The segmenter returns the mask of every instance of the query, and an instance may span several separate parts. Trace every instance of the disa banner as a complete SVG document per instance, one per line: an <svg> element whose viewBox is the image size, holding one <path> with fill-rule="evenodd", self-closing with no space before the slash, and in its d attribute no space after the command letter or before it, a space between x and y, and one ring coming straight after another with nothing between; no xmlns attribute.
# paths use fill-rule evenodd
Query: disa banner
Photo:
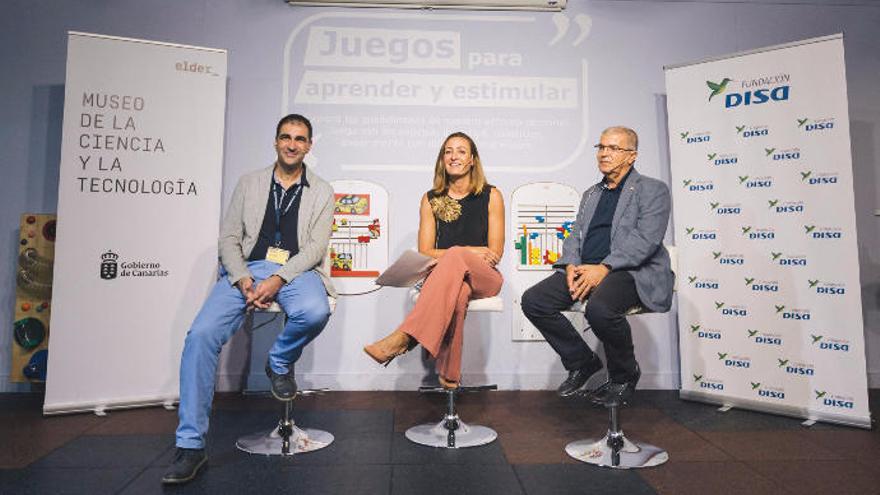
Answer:
<svg viewBox="0 0 880 495"><path fill-rule="evenodd" d="M59 187L58 223L48 369L44 414L58 413L173 402L178 396L178 369L184 334L216 276L226 84L226 51L82 33L69 32Z"/></svg>
<svg viewBox="0 0 880 495"><path fill-rule="evenodd" d="M842 35L834 35L666 69L676 244L679 251L679 308L682 397L815 420L870 428L853 191L848 110Z"/></svg>

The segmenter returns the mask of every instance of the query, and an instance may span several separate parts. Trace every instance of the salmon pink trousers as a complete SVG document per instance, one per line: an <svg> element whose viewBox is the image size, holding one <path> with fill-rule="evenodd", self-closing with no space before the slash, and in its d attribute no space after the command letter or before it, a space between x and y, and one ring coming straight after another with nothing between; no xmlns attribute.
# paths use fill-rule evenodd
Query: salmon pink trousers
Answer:
<svg viewBox="0 0 880 495"><path fill-rule="evenodd" d="M503 280L501 274L481 257L465 247L456 246L448 249L440 258L425 282L413 309L398 328L418 341L436 360L437 371L444 379L454 382L460 382L464 322L469 300L495 296L499 293Z"/></svg>

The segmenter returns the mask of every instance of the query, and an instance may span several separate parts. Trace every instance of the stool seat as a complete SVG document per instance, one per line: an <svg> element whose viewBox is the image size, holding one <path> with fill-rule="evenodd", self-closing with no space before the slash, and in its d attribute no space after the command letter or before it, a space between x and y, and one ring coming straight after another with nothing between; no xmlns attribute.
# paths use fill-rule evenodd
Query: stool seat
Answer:
<svg viewBox="0 0 880 495"><path fill-rule="evenodd" d="M503 298L499 296L492 296L478 299L471 299L468 304L468 311L487 312L502 312L504 308ZM414 303L419 299L420 292L416 287L410 291L410 300Z"/></svg>
<svg viewBox="0 0 880 495"><path fill-rule="evenodd" d="M572 312L583 313L586 309L589 299L582 301L577 301L570 306L565 312ZM629 309L626 313L627 316L631 316L641 314L647 312L645 308L639 305L636 305Z"/></svg>
<svg viewBox="0 0 880 495"><path fill-rule="evenodd" d="M502 312L504 308L502 297L497 296L483 298L470 300L468 304L468 311L489 312Z"/></svg>

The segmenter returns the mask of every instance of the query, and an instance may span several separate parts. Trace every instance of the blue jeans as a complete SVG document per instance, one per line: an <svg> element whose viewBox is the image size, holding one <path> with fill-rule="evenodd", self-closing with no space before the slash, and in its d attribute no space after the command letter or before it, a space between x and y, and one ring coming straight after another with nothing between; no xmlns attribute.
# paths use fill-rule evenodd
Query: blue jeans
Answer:
<svg viewBox="0 0 880 495"><path fill-rule="evenodd" d="M176 431L176 447L195 449L204 448L215 384L215 376L220 352L222 347L240 327L244 316L245 300L239 289L231 285L223 269L221 276L193 322L186 337L181 360L180 379L179 425ZM287 316L287 322L269 352L269 363L275 373L286 374L290 365L298 360L305 346L321 332L329 319L330 313L326 290L319 275L313 271L307 271L283 286L275 297ZM252 261L247 264L255 282L259 283L276 272L280 265L266 261Z"/></svg>

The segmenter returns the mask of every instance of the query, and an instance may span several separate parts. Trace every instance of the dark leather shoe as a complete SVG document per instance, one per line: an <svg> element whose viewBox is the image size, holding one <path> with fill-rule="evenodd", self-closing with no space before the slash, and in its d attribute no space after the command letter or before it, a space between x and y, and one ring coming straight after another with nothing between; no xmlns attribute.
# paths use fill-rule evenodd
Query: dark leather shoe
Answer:
<svg viewBox="0 0 880 495"><path fill-rule="evenodd" d="M174 459L162 479L162 484L180 484L188 482L194 479L197 475L200 469L207 461L207 457L204 449L188 449L178 448Z"/></svg>
<svg viewBox="0 0 880 495"><path fill-rule="evenodd" d="M602 361L595 355L593 360L582 368L570 371L568 377L558 387L557 392L560 397L570 397L583 387L592 376L603 368Z"/></svg>
<svg viewBox="0 0 880 495"><path fill-rule="evenodd" d="M616 407L628 404L634 393L637 384L641 375L640 369L637 364L635 371L627 381L621 382L608 381L599 387L593 392L585 396L588 400L594 404L606 407Z"/></svg>
<svg viewBox="0 0 880 495"><path fill-rule="evenodd" d="M274 372L268 362L267 362L265 370L271 384L271 391L273 396L277 399L283 401L289 401L293 399L297 391L297 385L295 380L291 373L283 374L279 374Z"/></svg>

